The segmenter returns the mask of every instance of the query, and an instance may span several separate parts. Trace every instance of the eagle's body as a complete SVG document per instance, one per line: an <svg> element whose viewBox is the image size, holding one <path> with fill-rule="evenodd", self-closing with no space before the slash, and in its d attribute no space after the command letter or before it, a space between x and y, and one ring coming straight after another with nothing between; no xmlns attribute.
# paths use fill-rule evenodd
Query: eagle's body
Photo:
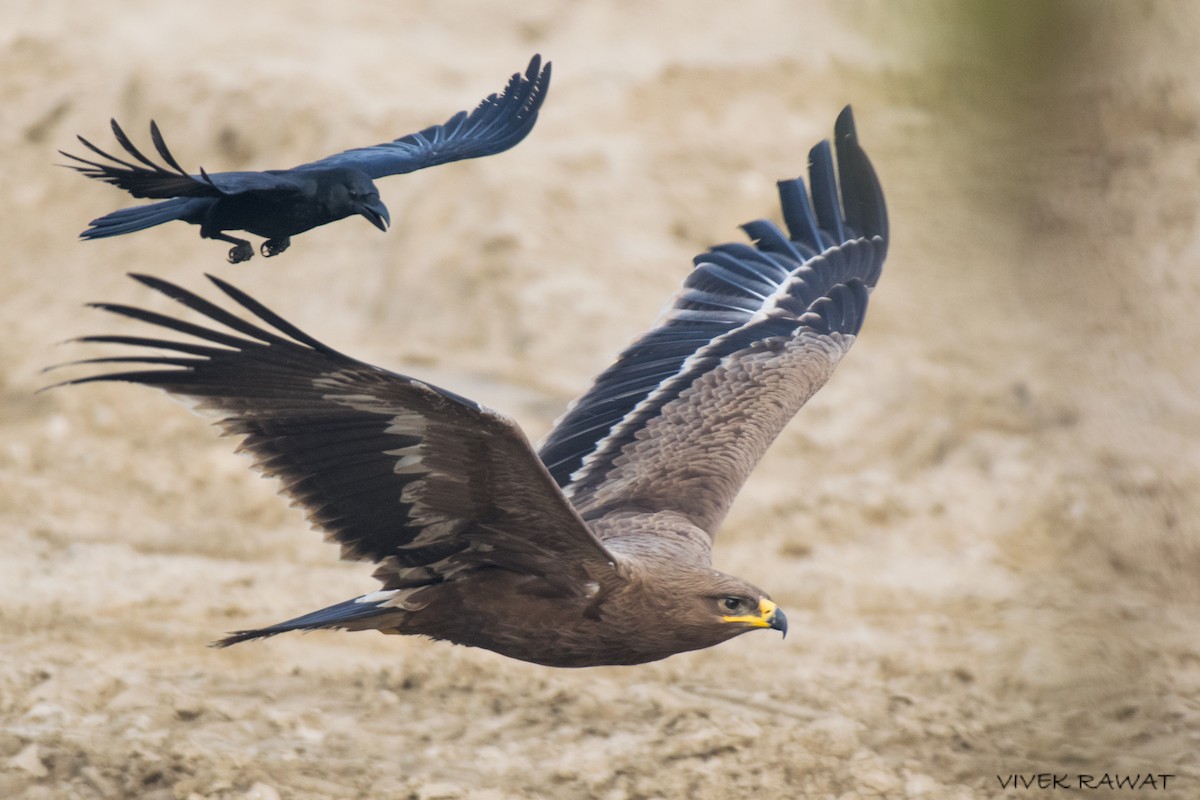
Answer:
<svg viewBox="0 0 1200 800"><path fill-rule="evenodd" d="M779 183L787 234L764 220L745 226L755 245L721 245L703 254L658 324L626 350L567 411L537 452L512 420L452 392L361 362L330 349L228 283L211 279L229 298L259 319L252 323L176 285L144 275L135 278L225 328L228 332L130 306L102 304L106 310L193 337L189 342L126 336L86 336L85 341L150 347L158 354L92 360L144 366L74 381L119 380L158 386L216 417L224 432L239 436L261 472L280 479L284 490L350 559L374 562L381 589L273 626L232 634L221 645L297 630L334 628L420 635L488 649L521 660L562 667L640 663L710 646L759 627L786 631L786 619L764 590L711 566L714 536L740 488L775 436L830 375L856 338L886 253L889 230L883 196L847 109L835 125L838 180L828 142L810 152L811 200L801 180Z"/></svg>
<svg viewBox="0 0 1200 800"><path fill-rule="evenodd" d="M324 622L331 616L346 630L375 629L386 633L422 635L463 645L481 647L521 660L557 667L639 664L718 644L747 630L734 625L687 625L696 587L732 593L747 591L747 582L714 571L709 563L709 548L699 542L703 532L675 514L655 515L617 515L589 525L614 559L596 570L581 592L566 590L541 577L500 569L480 570L467 581L444 581L413 589L376 592L308 615L270 628L238 634L222 641L222 645ZM774 609L766 626L786 631L786 616ZM691 530L694 540L679 536L682 530ZM380 614L379 603L396 608ZM365 614L361 619L350 618L359 611Z"/></svg>
<svg viewBox="0 0 1200 800"><path fill-rule="evenodd" d="M474 577L470 583L441 583L413 593L422 607L418 611L397 614L392 628L385 618L364 624L389 633L420 634L469 646L481 647L515 658L555 667L635 664L658 660L680 652L712 646L743 632L732 625L687 627L688 604L675 605L676 599L691 598L690 587L707 583L714 576L711 567L684 564L672 559L673 551L656 547L652 557L624 559L618 552L608 575L598 575L593 594L564 592L540 578L494 569ZM747 586L743 581L731 581L739 592ZM514 627L514 613L522 622Z"/></svg>

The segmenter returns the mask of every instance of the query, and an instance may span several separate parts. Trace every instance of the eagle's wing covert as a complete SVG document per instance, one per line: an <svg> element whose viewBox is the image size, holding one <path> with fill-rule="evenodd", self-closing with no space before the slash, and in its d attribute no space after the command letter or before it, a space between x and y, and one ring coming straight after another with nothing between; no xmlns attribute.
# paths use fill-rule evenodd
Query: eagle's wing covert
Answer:
<svg viewBox="0 0 1200 800"><path fill-rule="evenodd" d="M155 338L114 335L90 336L76 340L153 348L157 354L99 358L73 363L138 364L146 368L96 375L66 382L125 381L158 387L215 416L222 430L242 437L241 450L251 453L259 470L282 481L282 490L306 511L310 520L343 546L343 557L379 563L376 575L387 589L411 587L452 579L461 572L489 566L543 577L563 591L589 593L596 577L612 569L613 558L578 517L513 421L455 393L348 358L315 340L224 281L208 276L222 291L269 326L253 324L196 295L161 279L138 275L132 277L233 331L229 333L139 308L112 304L96 304L103 309L199 339L179 343Z"/></svg>
<svg viewBox="0 0 1200 800"><path fill-rule="evenodd" d="M712 536L747 476L773 439L808 398L823 385L854 340L864 317L868 293L879 277L888 242L886 207L874 172L857 139L849 107L839 116L835 129L840 190L829 145L823 141L810 152L811 201L801 179L779 183L787 235L764 220L744 225L755 245L725 244L695 258L695 267L656 327L624 351L554 427L538 454L586 520L624 509L682 512Z"/></svg>

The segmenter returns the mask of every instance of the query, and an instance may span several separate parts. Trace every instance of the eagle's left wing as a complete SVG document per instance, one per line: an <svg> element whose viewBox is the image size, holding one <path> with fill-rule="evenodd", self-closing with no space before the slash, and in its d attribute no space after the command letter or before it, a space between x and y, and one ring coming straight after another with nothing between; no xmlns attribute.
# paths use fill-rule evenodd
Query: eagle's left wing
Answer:
<svg viewBox="0 0 1200 800"><path fill-rule="evenodd" d="M835 126L839 183L828 141L815 146L810 154L811 203L801 179L779 183L787 235L764 220L744 226L755 245L721 245L694 259L697 265L657 326L624 351L554 427L538 453L585 520L623 511L673 511L684 515L712 536L748 475L785 424L826 381L853 342L865 315L868 293L879 277L888 242L887 217L882 192L868 159L858 143L850 108L844 109Z"/></svg>

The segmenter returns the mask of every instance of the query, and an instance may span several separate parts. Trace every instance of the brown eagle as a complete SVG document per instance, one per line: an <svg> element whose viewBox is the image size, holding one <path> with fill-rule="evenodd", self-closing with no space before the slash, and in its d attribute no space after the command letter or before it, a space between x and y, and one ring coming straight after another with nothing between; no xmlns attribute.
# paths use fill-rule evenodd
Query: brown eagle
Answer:
<svg viewBox="0 0 1200 800"><path fill-rule="evenodd" d="M96 304L98 308L193 337L189 342L121 335L88 336L77 340L152 348L155 353L72 362L141 364L136 368L66 382L123 381L156 386L213 415L255 460L350 559L374 562L381 589L275 625L236 633L215 643L222 646L294 630L331 628L417 635L488 649L520 660L563 667L643 663L711 646L753 629L787 630L786 617L763 589L711 567L714 535L744 481L776 435L831 374L856 338L888 247L888 223L882 192L846 107L835 125L836 163L828 141L809 152L810 197L801 178L779 183L786 233L762 220L742 226L754 244L725 244L704 252L656 325L627 349L569 409L537 451L510 418L442 388L355 360L324 345L227 282L208 276L229 299L258 319L254 323L167 281L144 275L131 276L226 330L126 305Z"/></svg>

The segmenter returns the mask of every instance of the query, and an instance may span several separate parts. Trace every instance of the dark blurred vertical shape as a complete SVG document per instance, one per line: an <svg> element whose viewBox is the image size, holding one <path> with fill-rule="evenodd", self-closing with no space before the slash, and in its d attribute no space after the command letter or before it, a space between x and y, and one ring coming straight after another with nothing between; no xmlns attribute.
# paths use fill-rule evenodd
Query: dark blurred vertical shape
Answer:
<svg viewBox="0 0 1200 800"><path fill-rule="evenodd" d="M1128 332L1166 364L1175 363L1188 386L1200 393L1200 381L1177 350L1182 338L1189 352L1200 346L1200 327L1176 325L1175 315L1188 316L1200 297L1195 283L1180 271L1198 257L1196 185L1200 170L1193 145L1200 132L1200 49L1190 42L1200 23L1200 7L1182 3L1096 3L1085 0L1023 0L1019 2L931 2L849 2L844 9L873 40L889 45L903 63L902 77L888 76L885 90L932 117L937 138L911 157L926 160L929 170L947 169L967 205L983 237L991 230L993 248L1007 239L1008 257L972 263L971 270L988 270L995 300L1016 315L1058 315L1066 337L1046 345L1064 349L1058 356L1090 356L1130 342L1107 342L1104 338ZM1078 353L1078 336L1096 336L1088 353ZM943 211L932 196L923 212L934 215ZM1080 368L1096 368L1085 358Z"/></svg>
<svg viewBox="0 0 1200 800"><path fill-rule="evenodd" d="M1031 2L849 2L845 7L868 39L890 49L890 71L868 77L887 94L900 143L912 152L888 152L892 174L883 175L894 212L890 280L904 279L926 340L916 339L951 377L930 389L929 416L950 415L960 442L973 441L984 462L1001 459L999 440L1038 481L1009 481L1024 515L1013 525L997 520L989 533L1025 586L1004 614L1007 632L1027 655L1011 665L1015 689L1038 708L1029 762L1046 769L1069 764L1073 753L1090 752L1089 768L1180 766L1169 738L1116 719L1120 703L1158 713L1180 697L1162 689L1176 679L1159 653L1165 642L1183 641L1200 595L1200 359L1200 52L1200 6L1195 3L1041 1ZM955 410L1007 383L1018 389L1007 429Z"/></svg>
<svg viewBox="0 0 1200 800"><path fill-rule="evenodd" d="M976 347L990 337L999 344L987 369L1033 383L1032 404L1070 409L1069 446L1048 446L1046 469L1080 480L1084 500L1076 526L1089 547L1100 548L1120 579L1193 597L1200 596L1200 502L1192 489L1200 476L1196 445L1200 437L1200 266L1200 49L1195 44L1200 5L1163 2L1112 3L1060 0L1053 2L937 2L886 6L903 51L918 65L912 103L933 117L940 136L921 157L951 164L974 231L945 231L970 257L947 262L940 253L935 267L946 283L975 280L963 342ZM932 196L922 212L936 217L945 211ZM1034 436L1058 437L1056 430L1038 427ZM990 232L985 250L970 239Z"/></svg>

